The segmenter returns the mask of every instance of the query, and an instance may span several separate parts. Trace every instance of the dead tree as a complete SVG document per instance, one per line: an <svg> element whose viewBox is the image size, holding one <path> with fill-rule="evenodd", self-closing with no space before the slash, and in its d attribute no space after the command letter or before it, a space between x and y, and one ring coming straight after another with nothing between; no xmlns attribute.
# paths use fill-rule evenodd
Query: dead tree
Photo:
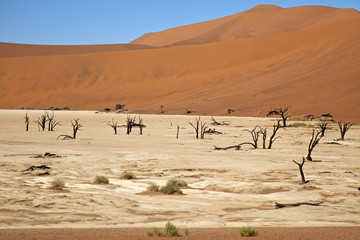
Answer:
<svg viewBox="0 0 360 240"><path fill-rule="evenodd" d="M201 139L204 139L207 127L206 122L205 123L201 122L200 125L200 131Z"/></svg>
<svg viewBox="0 0 360 240"><path fill-rule="evenodd" d="M108 125L112 127L114 131L115 136L117 133L117 126L118 128L117 121L115 124L112 118L112 122L107 124Z"/></svg>
<svg viewBox="0 0 360 240"><path fill-rule="evenodd" d="M240 144L240 145L247 144L252 145L256 150L258 147L258 142L259 134L260 134L262 130L256 131L258 127L259 128L261 127L257 126L255 128L250 131L251 130L245 129L243 130L246 131L250 133L252 137L253 141L253 143L249 142L245 142Z"/></svg>
<svg viewBox="0 0 360 240"><path fill-rule="evenodd" d="M187 122L194 128L196 135L196 139L200 138L199 137L199 130L200 120L200 116L197 118L195 118L195 124L194 124L190 122Z"/></svg>
<svg viewBox="0 0 360 240"><path fill-rule="evenodd" d="M128 134L130 134L132 130L132 126L133 127L135 122L136 116L134 117L132 117L128 115L127 118L126 123L127 121L127 130L126 134L130 135Z"/></svg>
<svg viewBox="0 0 360 240"><path fill-rule="evenodd" d="M71 121L71 124L73 128L73 139L76 139L76 135L77 133L80 129L81 128L83 127L79 122L80 119L74 119L74 122Z"/></svg>
<svg viewBox="0 0 360 240"><path fill-rule="evenodd" d="M339 124L338 125L340 130L341 138L338 140L344 140L345 135L346 133L351 127L352 126L355 124L351 123L342 123L342 121L341 121L337 123Z"/></svg>
<svg viewBox="0 0 360 240"><path fill-rule="evenodd" d="M134 122L133 125L135 127L139 127L140 131L140 135L142 135L143 128L147 126L143 125L141 117L141 115L139 115L139 123ZM135 117L136 119L136 116Z"/></svg>
<svg viewBox="0 0 360 240"><path fill-rule="evenodd" d="M320 119L318 123L318 127L319 127L321 133L321 137L324 137L325 132L328 128L327 126L329 123L329 121Z"/></svg>
<svg viewBox="0 0 360 240"><path fill-rule="evenodd" d="M54 128L58 125L62 125L54 119L54 114L53 112L51 116L46 112L47 119L48 123L48 131L54 131Z"/></svg>
<svg viewBox="0 0 360 240"><path fill-rule="evenodd" d="M179 130L180 128L178 124L177 126L177 133L176 137L178 140L179 134Z"/></svg>
<svg viewBox="0 0 360 240"><path fill-rule="evenodd" d="M141 115L139 115L139 123L136 123L136 114L134 117L128 116L127 117L127 123L126 127L127 125L127 130L126 134L128 134L128 136L131 132L133 127L139 127L140 131L140 135L142 135L143 128L146 127L142 122Z"/></svg>
<svg viewBox="0 0 360 240"><path fill-rule="evenodd" d="M302 182L302 184L305 184L309 182L310 181L306 181L305 178L303 170L303 166L305 162L305 158L303 156L302 159L303 157L302 163L299 163L294 160L292 161L297 164L299 168Z"/></svg>
<svg viewBox="0 0 360 240"><path fill-rule="evenodd" d="M263 129L261 129L259 133L262 134L263 144L263 149L267 148L266 147L266 143L267 133L267 128Z"/></svg>
<svg viewBox="0 0 360 240"><path fill-rule="evenodd" d="M275 140L279 138L280 137L275 137L276 134L279 129L281 128L280 123L281 120L277 120L277 124L274 124L273 127L273 132L269 140L268 149L271 149L272 145Z"/></svg>
<svg viewBox="0 0 360 240"><path fill-rule="evenodd" d="M26 131L30 130L29 129L29 118L26 112L24 119L25 117L25 121Z"/></svg>
<svg viewBox="0 0 360 240"><path fill-rule="evenodd" d="M73 136L67 135L60 135L56 138L58 139L62 137L62 140L72 139L76 139L76 135L79 130L83 127L79 122L80 119L74 119L74 123L73 121L70 121L73 129Z"/></svg>
<svg viewBox="0 0 360 240"><path fill-rule="evenodd" d="M34 122L38 124L38 128L40 132L40 128L43 132L44 131L46 127L47 117L46 113L45 113L39 117L38 118L38 119Z"/></svg>
<svg viewBox="0 0 360 240"><path fill-rule="evenodd" d="M214 150L227 150L233 148L235 148L235 150L240 150L241 146L241 144L237 145L235 145L222 148L220 147L216 147L214 144L213 147L214 145Z"/></svg>
<svg viewBox="0 0 360 240"><path fill-rule="evenodd" d="M211 117L211 121L212 121L211 125L230 125L227 123L221 122L221 123L216 121L212 115Z"/></svg>
<svg viewBox="0 0 360 240"><path fill-rule="evenodd" d="M268 117L269 116L278 115L276 116L281 116L283 123L283 127L287 127L286 122L290 116L290 114L288 114L288 110L290 107L288 106L286 107L279 107L279 108L274 110L270 110L266 116Z"/></svg>
<svg viewBox="0 0 360 240"><path fill-rule="evenodd" d="M281 208L289 206L298 206L303 205L318 206L322 204L323 202L312 203L308 202L302 202L287 204L283 204L275 202L275 207L277 208Z"/></svg>
<svg viewBox="0 0 360 240"><path fill-rule="evenodd" d="M315 136L315 130L313 130L312 135L312 137L309 143L308 148L308 153L306 158L307 160L312 161L312 159L311 154L316 145L318 144L321 138L321 132L317 132Z"/></svg>

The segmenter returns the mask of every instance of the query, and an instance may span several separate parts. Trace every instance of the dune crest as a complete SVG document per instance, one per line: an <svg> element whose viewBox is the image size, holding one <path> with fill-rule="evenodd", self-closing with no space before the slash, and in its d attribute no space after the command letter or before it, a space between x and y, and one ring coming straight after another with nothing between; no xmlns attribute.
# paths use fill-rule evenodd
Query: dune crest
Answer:
<svg viewBox="0 0 360 240"><path fill-rule="evenodd" d="M287 8L283 8L272 5L259 5L246 11L222 18L217 19L174 28L155 33L149 33L142 35L130 43L142 44L157 47L172 45L201 44L212 42L228 41L246 38L276 34L312 28L340 22L359 17L359 12L353 9L340 9L322 6L307 6Z"/></svg>

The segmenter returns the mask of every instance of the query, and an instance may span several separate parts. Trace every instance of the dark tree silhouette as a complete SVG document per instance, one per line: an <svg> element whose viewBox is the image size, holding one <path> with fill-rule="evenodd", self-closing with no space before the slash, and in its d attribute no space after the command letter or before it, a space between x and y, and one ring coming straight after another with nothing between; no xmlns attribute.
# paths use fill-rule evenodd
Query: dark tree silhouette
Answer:
<svg viewBox="0 0 360 240"><path fill-rule="evenodd" d="M46 127L47 117L46 113L45 113L39 117L38 118L38 119L34 122L38 124L38 128L40 132L40 130L44 131Z"/></svg>
<svg viewBox="0 0 360 240"><path fill-rule="evenodd" d="M338 123L338 124L340 131L341 138L338 140L344 140L345 135L346 133L351 127L352 126L355 124L351 123L342 123L342 121L341 121L339 122Z"/></svg>
<svg viewBox="0 0 360 240"><path fill-rule="evenodd" d="M26 112L24 119L25 117L25 121L26 131L30 130L29 129L29 118Z"/></svg>
<svg viewBox="0 0 360 240"><path fill-rule="evenodd" d="M200 138L199 137L199 130L200 120L200 116L197 118L195 118L195 124L194 124L190 122L187 122L194 128L196 135L196 139Z"/></svg>
<svg viewBox="0 0 360 240"><path fill-rule="evenodd" d="M180 137L179 136L179 130L180 128L178 124L177 126L177 133L176 138Z"/></svg>
<svg viewBox="0 0 360 240"><path fill-rule="evenodd" d="M261 128L259 126L256 126L255 128L250 131L251 130L245 129L243 130L246 131L250 133L252 137L253 143L249 142L245 142L240 144L240 145L247 144L252 145L254 149L257 149L258 147L258 141L259 135L262 131ZM256 131L258 127L259 128L260 128L260 130Z"/></svg>
<svg viewBox="0 0 360 240"><path fill-rule="evenodd" d="M286 122L290 116L289 112L288 114L288 110L290 107L288 106L286 107L280 107L274 110L270 110L266 116L268 117L269 116L278 115L276 116L281 116L283 123L283 127L287 127Z"/></svg>
<svg viewBox="0 0 360 240"><path fill-rule="evenodd" d="M303 184L305 184L309 182L310 181L306 181L305 178L303 170L303 166L305 162L305 158L303 156L302 159L303 157L302 163L299 163L294 160L292 161L298 165L301 177L302 183Z"/></svg>
<svg viewBox="0 0 360 240"><path fill-rule="evenodd" d="M207 127L206 122L205 123L201 122L200 125L200 133L201 139L204 139Z"/></svg>
<svg viewBox="0 0 360 240"><path fill-rule="evenodd" d="M269 142L268 149L271 149L272 145L275 140L279 138L280 137L276 137L275 139L275 136L278 130L281 128L280 123L281 120L277 120L277 124L274 124L273 127L273 132L270 138Z"/></svg>
<svg viewBox="0 0 360 240"><path fill-rule="evenodd" d="M316 145L318 144L321 138L321 132L317 132L315 136L315 130L313 130L312 135L312 137L309 143L308 148L308 153L306 158L307 160L312 161L312 159L311 154Z"/></svg>
<svg viewBox="0 0 360 240"><path fill-rule="evenodd" d="M73 128L73 139L76 139L76 135L77 133L80 129L81 128L83 127L79 122L80 119L74 119L74 122L71 121L71 124Z"/></svg>
<svg viewBox="0 0 360 240"><path fill-rule="evenodd" d="M319 127L321 133L321 137L324 137L325 131L329 128L326 126L330 123L329 121L320 119L318 123L318 127Z"/></svg>
<svg viewBox="0 0 360 240"><path fill-rule="evenodd" d="M58 140L61 136L62 138L62 140L71 139L76 139L76 135L79 130L83 127L79 122L80 119L74 119L74 123L73 121L70 121L73 129L73 136L67 135L59 135L57 138Z"/></svg>
<svg viewBox="0 0 360 240"><path fill-rule="evenodd" d="M143 128L146 127L142 122L141 115L139 115L139 123L134 122L136 121L136 115L133 117L132 117L128 115L127 118L127 123L126 127L127 125L127 130L126 134L128 134L128 136L131 132L133 127L139 127L140 131L140 135L142 135Z"/></svg>
<svg viewBox="0 0 360 240"><path fill-rule="evenodd" d="M117 133L117 126L118 128L117 121L115 124L112 118L112 122L107 124L108 125L112 127L114 131L115 136Z"/></svg>
<svg viewBox="0 0 360 240"><path fill-rule="evenodd" d="M54 128L58 125L62 125L54 119L54 114L53 112L51 116L46 112L47 119L48 123L48 131L54 131Z"/></svg>

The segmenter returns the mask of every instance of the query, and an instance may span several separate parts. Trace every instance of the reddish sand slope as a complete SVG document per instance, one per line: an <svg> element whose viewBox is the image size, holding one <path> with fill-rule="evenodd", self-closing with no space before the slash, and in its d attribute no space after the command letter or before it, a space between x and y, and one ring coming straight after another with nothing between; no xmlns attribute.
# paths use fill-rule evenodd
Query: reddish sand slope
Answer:
<svg viewBox="0 0 360 240"><path fill-rule="evenodd" d="M38 45L24 44L2 43L0 41L0 58L14 57L31 56L61 55L68 55L79 54L100 52L119 51L139 49L148 49L152 47L138 44L119 44L97 45Z"/></svg>
<svg viewBox="0 0 360 240"><path fill-rule="evenodd" d="M223 114L230 108L235 110L234 115L253 116L264 115L269 108L290 105L295 114L319 114L331 112L338 119L360 122L360 17L337 23L303 30L224 42L151 49L90 53L84 54L14 57L0 59L0 108L30 107L35 108L61 107L68 106L75 109L100 109L113 106L118 103L125 104L128 109L135 112L152 113L158 112L159 105L164 105L165 114L184 114L187 108L197 114L208 114L214 115Z"/></svg>
<svg viewBox="0 0 360 240"><path fill-rule="evenodd" d="M318 6L304 6L284 9L273 5L260 5L243 12L226 17L205 22L188 25L170 29L155 33L148 33L134 40L132 43L143 44L156 47L170 45L199 44L213 42L226 41L275 34L317 27L340 22L359 17L359 12L353 9L339 9L330 7Z"/></svg>

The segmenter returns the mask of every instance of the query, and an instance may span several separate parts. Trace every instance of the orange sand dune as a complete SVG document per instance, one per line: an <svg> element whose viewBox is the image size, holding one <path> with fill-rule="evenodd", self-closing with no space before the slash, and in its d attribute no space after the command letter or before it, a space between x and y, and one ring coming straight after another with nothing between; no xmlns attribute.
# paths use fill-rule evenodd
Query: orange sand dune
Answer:
<svg viewBox="0 0 360 240"><path fill-rule="evenodd" d="M40 45L22 44L4 43L0 42L0 58L14 57L31 56L61 55L66 55L79 54L99 52L118 51L130 50L143 49L148 49L152 47L139 44L118 44L96 45Z"/></svg>
<svg viewBox="0 0 360 240"><path fill-rule="evenodd" d="M343 22L303 30L244 39L198 45L188 45L163 48L67 55L31 56L7 58L0 58L0 108L30 107L35 108L61 107L68 106L75 109L100 109L113 106L118 103L125 104L131 112L156 113L160 105L164 105L165 114L184 114L187 108L197 114L220 115L230 108L235 110L234 115L252 116L264 115L269 108L290 105L295 114L318 114L331 112L338 119L360 122L360 40L360 16Z"/></svg>
<svg viewBox="0 0 360 240"><path fill-rule="evenodd" d="M178 27L155 33L148 33L134 40L133 43L159 47L169 45L199 44L213 42L226 41L261 36L269 35L317 27L335 23L359 17L359 12L353 9L339 9L330 7L318 6L307 6L288 8L284 9L273 5L260 5L243 12L226 17L209 21Z"/></svg>

